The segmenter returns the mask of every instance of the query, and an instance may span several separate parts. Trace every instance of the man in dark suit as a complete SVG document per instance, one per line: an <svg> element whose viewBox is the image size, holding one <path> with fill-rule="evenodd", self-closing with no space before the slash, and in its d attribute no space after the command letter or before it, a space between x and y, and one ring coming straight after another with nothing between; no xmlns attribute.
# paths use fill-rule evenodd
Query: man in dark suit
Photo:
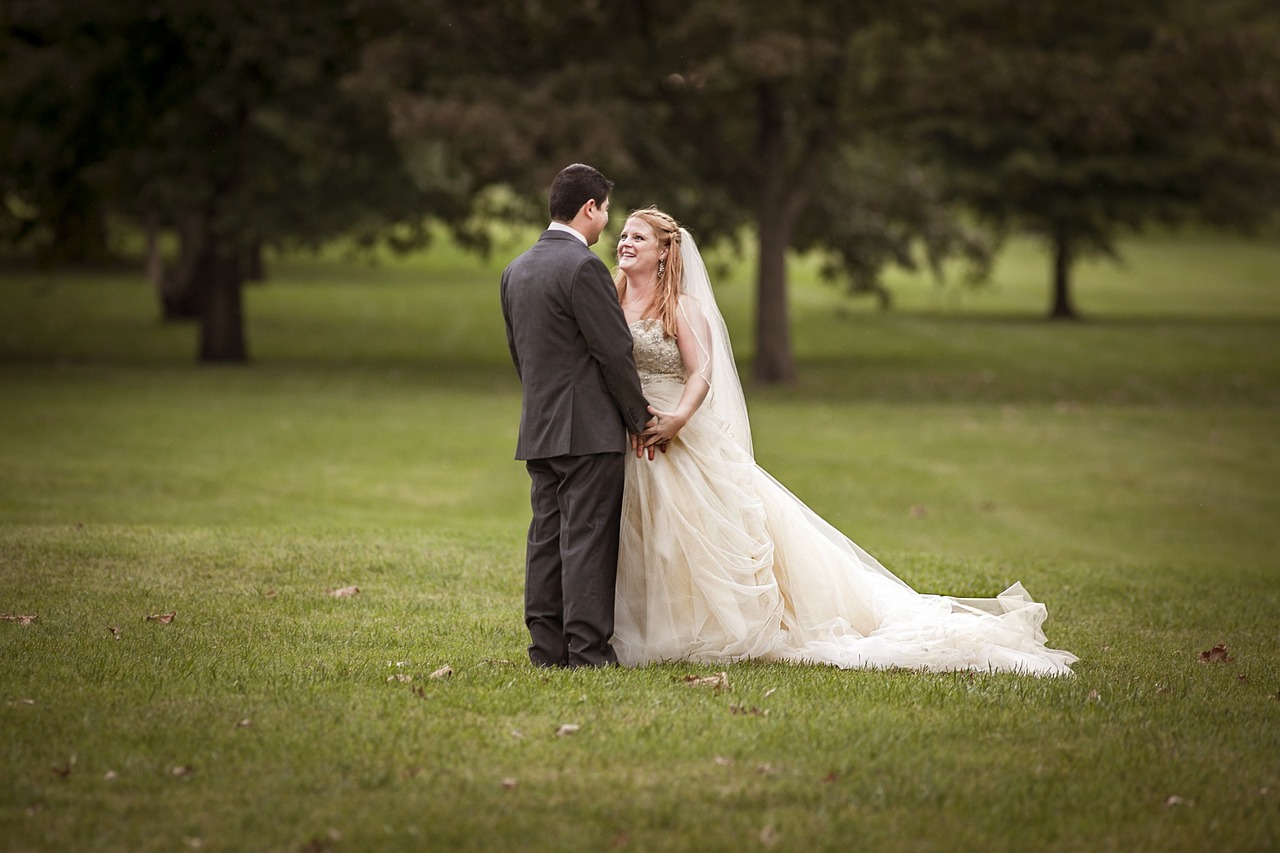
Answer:
<svg viewBox="0 0 1280 853"><path fill-rule="evenodd" d="M529 659L538 666L604 666L618 663L611 645L625 454L629 448L628 433L642 434L650 417L634 362L631 337L608 268L588 247L596 242L608 221L608 196L613 184L595 168L577 163L560 171L550 190L551 224L532 247L511 262L502 275L501 299L509 346L522 386L522 408L516 459L525 460L531 483L532 520L528 534L526 558L525 620L531 636Z"/></svg>

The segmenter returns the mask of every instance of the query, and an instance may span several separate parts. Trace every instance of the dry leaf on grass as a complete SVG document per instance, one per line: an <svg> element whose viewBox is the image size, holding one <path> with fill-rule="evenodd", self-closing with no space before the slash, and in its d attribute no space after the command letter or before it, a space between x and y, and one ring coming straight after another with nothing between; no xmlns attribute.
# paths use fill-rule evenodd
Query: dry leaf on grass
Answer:
<svg viewBox="0 0 1280 853"><path fill-rule="evenodd" d="M692 674L684 676L683 681L686 685L697 686L705 686L710 687L715 690L725 690L730 689L727 672L722 671L712 676L700 677Z"/></svg>
<svg viewBox="0 0 1280 853"><path fill-rule="evenodd" d="M147 615L144 619L145 622L153 622L161 624L169 624L173 622L176 616L176 610L167 613Z"/></svg>
<svg viewBox="0 0 1280 853"><path fill-rule="evenodd" d="M118 626L109 625L105 627L112 635L115 640L120 640L122 636L120 630Z"/></svg>
<svg viewBox="0 0 1280 853"><path fill-rule="evenodd" d="M824 777L822 781L829 784L834 783L839 780L839 775L836 771L831 771Z"/></svg>
<svg viewBox="0 0 1280 853"><path fill-rule="evenodd" d="M734 714L753 716L763 716L768 714L768 710L763 710L755 706L748 706L736 704L731 704L728 709Z"/></svg>
<svg viewBox="0 0 1280 853"><path fill-rule="evenodd" d="M407 683L413 681L413 675L402 673L394 673L396 674L389 675L386 680L389 683L396 682Z"/></svg>
<svg viewBox="0 0 1280 853"><path fill-rule="evenodd" d="M1184 799L1183 797L1176 795L1171 795L1165 800L1165 807L1188 806L1194 805L1194 801Z"/></svg>
<svg viewBox="0 0 1280 853"><path fill-rule="evenodd" d="M274 589L268 589L261 593L262 597L270 599L275 597L278 595L278 591Z"/></svg>
<svg viewBox="0 0 1280 853"><path fill-rule="evenodd" d="M189 765L179 765L172 768L171 774L176 777L183 778L190 777L195 771L193 766Z"/></svg>
<svg viewBox="0 0 1280 853"><path fill-rule="evenodd" d="M74 767L75 761L73 757L63 764L53 766L50 768L53 773L61 778L67 778L71 773Z"/></svg>
<svg viewBox="0 0 1280 853"><path fill-rule="evenodd" d="M429 679L441 679L449 677L455 672L450 665L444 665L430 674Z"/></svg>
<svg viewBox="0 0 1280 853"><path fill-rule="evenodd" d="M39 619L38 615L33 614L31 615L6 613L0 613L0 621L12 622L22 625L30 625L36 623Z"/></svg>
<svg viewBox="0 0 1280 853"><path fill-rule="evenodd" d="M561 724L555 733L557 737L563 737L575 734L580 730L580 726L577 724Z"/></svg>
<svg viewBox="0 0 1280 853"><path fill-rule="evenodd" d="M237 722L235 727L238 729L248 728L252 727L253 723L248 717Z"/></svg>
<svg viewBox="0 0 1280 853"><path fill-rule="evenodd" d="M767 825L759 832L759 841L766 846L774 846L781 840L781 836L777 829L772 825Z"/></svg>
<svg viewBox="0 0 1280 853"><path fill-rule="evenodd" d="M732 757L715 756L714 761L718 766L726 767L733 766L735 762Z"/></svg>
<svg viewBox="0 0 1280 853"><path fill-rule="evenodd" d="M501 784L504 789L510 790L515 789L518 785L518 780L512 777L506 777L501 780Z"/></svg>
<svg viewBox="0 0 1280 853"><path fill-rule="evenodd" d="M352 597L360 593L360 588L355 585L336 589L329 589L325 591L327 595L337 598L347 598Z"/></svg>
<svg viewBox="0 0 1280 853"><path fill-rule="evenodd" d="M1199 656L1200 663L1228 663L1234 661L1234 657L1230 655L1225 645L1220 643L1216 645L1211 649L1201 652Z"/></svg>

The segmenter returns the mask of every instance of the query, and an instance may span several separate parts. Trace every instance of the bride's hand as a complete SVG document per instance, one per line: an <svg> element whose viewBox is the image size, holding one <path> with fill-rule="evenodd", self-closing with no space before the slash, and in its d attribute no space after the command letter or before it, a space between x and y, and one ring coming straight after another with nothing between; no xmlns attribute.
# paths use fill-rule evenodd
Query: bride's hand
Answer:
<svg viewBox="0 0 1280 853"><path fill-rule="evenodd" d="M651 407L647 410L653 417L646 426L645 430L641 435L633 437L633 445L636 449L638 459L647 449L649 459L653 460L655 447L665 453L668 446L687 422L687 418L676 412L663 412Z"/></svg>

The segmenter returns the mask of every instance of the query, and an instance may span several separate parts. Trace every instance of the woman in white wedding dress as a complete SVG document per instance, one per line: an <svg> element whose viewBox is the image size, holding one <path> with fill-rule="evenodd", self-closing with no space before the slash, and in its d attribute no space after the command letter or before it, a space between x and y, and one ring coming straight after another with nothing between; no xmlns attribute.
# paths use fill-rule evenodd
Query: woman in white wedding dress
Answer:
<svg viewBox="0 0 1280 853"><path fill-rule="evenodd" d="M1046 647L1042 626L1048 612L1017 583L993 599L964 599L918 593L803 504L754 462L745 404L726 330L693 238L668 215L652 208L632 212L618 241L616 284L633 338L636 363L659 425L638 440L627 464L616 595L614 647L623 665L679 660L723 662L751 659L833 664L841 667L1011 671L1041 675L1068 675L1075 655Z"/></svg>

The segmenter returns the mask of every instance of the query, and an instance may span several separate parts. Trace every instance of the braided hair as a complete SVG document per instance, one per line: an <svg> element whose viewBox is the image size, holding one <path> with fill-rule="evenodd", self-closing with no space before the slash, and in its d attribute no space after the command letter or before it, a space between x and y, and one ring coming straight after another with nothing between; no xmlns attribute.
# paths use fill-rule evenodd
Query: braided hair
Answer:
<svg viewBox="0 0 1280 853"><path fill-rule="evenodd" d="M654 206L631 211L628 218L637 218L647 223L653 230L660 247L666 250L666 257L660 262L655 298L645 315L662 320L665 338L677 338L677 309L679 296L684 286L684 277L680 225L674 218ZM626 276L620 269L613 274L620 302L626 291Z"/></svg>

